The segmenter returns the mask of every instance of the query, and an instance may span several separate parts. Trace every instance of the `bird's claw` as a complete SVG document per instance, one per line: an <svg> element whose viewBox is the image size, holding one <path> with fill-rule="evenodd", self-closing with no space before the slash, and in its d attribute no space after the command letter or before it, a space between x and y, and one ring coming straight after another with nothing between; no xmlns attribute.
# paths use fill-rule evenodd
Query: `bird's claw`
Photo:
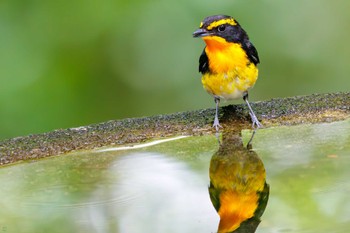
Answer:
<svg viewBox="0 0 350 233"><path fill-rule="evenodd" d="M218 133L220 127L221 129L222 127L219 122L218 118L215 118L214 121L213 126L216 130Z"/></svg>
<svg viewBox="0 0 350 233"><path fill-rule="evenodd" d="M252 123L252 127L254 130L257 129L264 127L263 126L259 121L256 116L250 113L249 113L251 117Z"/></svg>

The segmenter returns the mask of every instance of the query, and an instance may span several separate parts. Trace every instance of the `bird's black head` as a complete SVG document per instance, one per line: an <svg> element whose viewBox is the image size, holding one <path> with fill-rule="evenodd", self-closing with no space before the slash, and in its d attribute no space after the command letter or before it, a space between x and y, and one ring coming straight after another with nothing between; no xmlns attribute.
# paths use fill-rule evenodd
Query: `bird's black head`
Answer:
<svg viewBox="0 0 350 233"><path fill-rule="evenodd" d="M240 43L246 39L248 40L248 37L246 33L235 19L229 16L225 15L216 15L210 16L205 18L200 24L200 28L193 33L193 36L196 37L217 36L223 38L228 42L236 42Z"/></svg>
<svg viewBox="0 0 350 233"><path fill-rule="evenodd" d="M225 15L216 15L210 16L205 18L200 24L200 28L193 33L193 37L202 37L204 40L209 39L209 40L217 38L223 38L227 42L231 42L235 43L240 44L245 51L250 61L256 65L260 62L256 48L253 45L249 40L247 33L243 30L239 23L233 18L229 16Z"/></svg>

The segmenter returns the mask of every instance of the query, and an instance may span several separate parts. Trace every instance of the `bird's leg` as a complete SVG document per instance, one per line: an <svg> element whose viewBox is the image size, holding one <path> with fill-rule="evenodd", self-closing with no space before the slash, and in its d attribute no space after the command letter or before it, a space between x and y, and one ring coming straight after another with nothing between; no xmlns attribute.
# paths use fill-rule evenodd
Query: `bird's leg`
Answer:
<svg viewBox="0 0 350 233"><path fill-rule="evenodd" d="M256 131L256 129L254 129L252 135L247 144L247 149L250 150L252 149L252 141L255 135Z"/></svg>
<svg viewBox="0 0 350 233"><path fill-rule="evenodd" d="M219 109L220 98L216 97L214 97L214 100L216 104L216 111L214 120L213 127L215 127L216 131L217 132L218 132L220 127L222 127L219 123L218 113Z"/></svg>
<svg viewBox="0 0 350 233"><path fill-rule="evenodd" d="M249 114L251 118L252 122L252 126L254 130L262 127L262 125L257 118L249 103L248 98L248 92L245 92L243 96L243 98L247 105L249 109Z"/></svg>

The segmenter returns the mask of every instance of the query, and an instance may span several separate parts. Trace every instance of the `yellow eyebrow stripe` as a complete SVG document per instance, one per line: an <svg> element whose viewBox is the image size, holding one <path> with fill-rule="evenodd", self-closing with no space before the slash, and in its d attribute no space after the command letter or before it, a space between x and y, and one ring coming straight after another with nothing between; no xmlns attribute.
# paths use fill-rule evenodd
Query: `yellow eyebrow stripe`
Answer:
<svg viewBox="0 0 350 233"><path fill-rule="evenodd" d="M226 19L222 19L211 23L206 29L209 30L213 30L211 29L215 28L220 25L225 24L229 24L233 26L237 25L237 24L234 19L230 18Z"/></svg>

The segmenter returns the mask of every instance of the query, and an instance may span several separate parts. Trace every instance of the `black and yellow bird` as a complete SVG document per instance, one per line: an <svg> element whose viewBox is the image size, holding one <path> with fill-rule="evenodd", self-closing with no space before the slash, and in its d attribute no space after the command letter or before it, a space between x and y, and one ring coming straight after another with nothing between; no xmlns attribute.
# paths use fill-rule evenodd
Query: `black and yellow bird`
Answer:
<svg viewBox="0 0 350 233"><path fill-rule="evenodd" d="M210 180L209 193L211 201L213 205L220 217L220 221L218 227L218 233L225 233L229 232L242 233L255 232L261 220L261 218L266 208L269 197L269 186L266 182L266 173L264 165L262 161L256 152L250 148L243 147L243 142L240 133L229 131L223 132L223 141L218 150L211 158L209 173Z"/></svg>
<svg viewBox="0 0 350 233"><path fill-rule="evenodd" d="M217 131L220 126L219 122L218 113L219 103L221 99L228 100L236 99L242 97L248 106L250 115L252 120L253 128L259 128L262 126L251 107L248 101L248 90L253 87L258 77L258 70L257 66L259 59L257 51L253 44L251 43L247 34L235 19L229 16L223 15L216 15L205 18L200 24L200 28L193 33L193 37L202 37L206 44L206 46L199 59L199 70L202 74L202 83L204 88L209 94L213 96L216 104L216 112L213 126Z"/></svg>

